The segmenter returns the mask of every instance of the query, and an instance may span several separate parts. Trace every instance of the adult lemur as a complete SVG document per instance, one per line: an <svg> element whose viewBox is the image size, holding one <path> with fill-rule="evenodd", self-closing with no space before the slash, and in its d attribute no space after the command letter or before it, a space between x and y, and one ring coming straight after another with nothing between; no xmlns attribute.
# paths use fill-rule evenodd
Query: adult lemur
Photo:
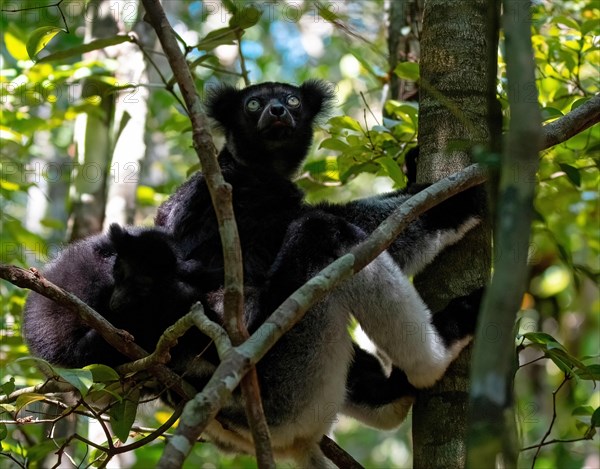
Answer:
<svg viewBox="0 0 600 469"><path fill-rule="evenodd" d="M414 389L433 385L467 343L474 330L481 291L453 300L444 310L433 316L409 280L445 247L461 239L480 219L479 200L472 189L448 200L415 220L386 252L312 308L299 323L282 338L257 366L265 412L276 456L295 458L303 467L327 465L317 443L341 411L379 428L392 428L404 420ZM243 253L247 324L251 333L300 285L363 238L410 195L402 191L340 205L307 205L291 178L301 165L312 141L312 126L326 112L334 94L324 82L308 81L299 87L277 83L264 83L241 90L226 86L213 91L207 102L208 113L226 133L226 143L218 158L225 178L233 187L233 202ZM170 250L176 259L168 272L151 280L156 293L162 281L171 299L179 287L184 293L171 308L130 300L126 302L128 310L115 316L111 301L97 301L102 294L111 298L123 282L116 267L128 251L113 248L106 257L115 269L114 277L108 267L97 273L106 286L104 290L84 288L97 281L85 268L99 263L93 243L119 245L123 234L146 238L151 235L145 231L131 233L114 227L109 235L82 242L84 252L78 257L62 255L51 266L47 274L68 289L73 289L121 328L126 316L127 329L142 343L156 339L166 325L186 313L193 299L203 298L215 318L222 316L222 276L215 282L215 272L222 272L223 263L218 227L203 174L197 172L160 208L156 219L163 249ZM32 293L25 310L25 335L33 352L61 364L79 366L95 362L110 362L97 342L88 342L85 336L95 334L57 306ZM236 394L206 431L222 449L250 453L254 451L240 396ZM192 355L202 353L206 340L181 344L172 364L178 371L186 368L186 379L201 389L217 365L213 354L191 360ZM386 374L377 359L353 345L347 326L352 314L378 348L394 364L391 374ZM126 261L130 288L135 295L135 276L144 276L155 257L152 250L145 259L130 256ZM64 334L62 330L85 330L86 334Z"/></svg>

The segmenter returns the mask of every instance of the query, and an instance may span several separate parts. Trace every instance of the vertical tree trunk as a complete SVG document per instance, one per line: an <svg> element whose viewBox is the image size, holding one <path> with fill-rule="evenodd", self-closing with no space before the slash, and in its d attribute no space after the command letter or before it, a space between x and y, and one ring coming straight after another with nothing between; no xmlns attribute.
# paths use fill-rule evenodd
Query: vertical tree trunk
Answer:
<svg viewBox="0 0 600 469"><path fill-rule="evenodd" d="M116 138L107 186L107 200L104 223L105 227L112 223L133 224L136 206L136 197L141 171L142 161L146 154L145 132L148 109L149 88L141 86L118 93L115 106ZM126 42L116 47L118 67L115 75L119 86L130 85L134 86L149 82L144 55L135 43ZM151 27L147 23L138 21L135 30L141 42L151 51L155 36L151 32ZM139 1L120 1L120 17L136 19L140 15Z"/></svg>
<svg viewBox="0 0 600 469"><path fill-rule="evenodd" d="M100 100L97 111L78 115L75 128L75 139L78 169L77 169L71 195L72 201L72 227L70 237L72 241L101 231L104 218L106 199L106 180L110 165L112 148L112 126L114 114L114 96L111 85L92 78L82 81L82 98L94 102ZM91 0L87 6L85 42L102 37L109 37L116 34L119 30L108 0ZM93 51L85 54L85 58L92 59L98 54L103 54L103 51Z"/></svg>
<svg viewBox="0 0 600 469"><path fill-rule="evenodd" d="M418 164L418 178L420 182L432 182L462 169L470 163L469 151L475 144L487 145L490 139L488 128L488 72L495 74L496 70L488 70L488 49L497 50L497 42L490 44L495 36L487 33L487 2L483 0L464 2L456 0L427 0L425 4L421 40L420 125L419 134L420 154ZM465 443L468 396L468 352L465 352L450 368L445 378L432 388L419 394L413 413L414 468L458 468L464 466L466 448ZM465 294L487 283L490 267L490 240L488 227L480 227L472 232L460 243L446 251L414 281L433 311L439 311L451 298Z"/></svg>
<svg viewBox="0 0 600 469"><path fill-rule="evenodd" d="M423 7L423 0L391 0L389 4L388 13L389 22L387 44L388 48L390 76L387 99L416 101L418 92L417 83L403 80L393 71L400 62L418 60L420 55L419 46L419 36L421 25L421 14Z"/></svg>
<svg viewBox="0 0 600 469"><path fill-rule="evenodd" d="M515 369L514 325L526 287L528 275L527 255L532 221L534 214L533 205L541 137L541 119L535 84L535 66L531 42L529 2L523 0L518 2L503 2L503 21L509 105L511 118L500 170L498 206L495 241L495 265L494 276L485 298L475 343L476 358L473 362L469 438L468 467L473 469L493 463L506 468L517 468L518 450L513 393L513 381ZM495 327L497 340L492 354L484 333L491 324ZM526 89L533 91L534 98L525 99L519 92Z"/></svg>

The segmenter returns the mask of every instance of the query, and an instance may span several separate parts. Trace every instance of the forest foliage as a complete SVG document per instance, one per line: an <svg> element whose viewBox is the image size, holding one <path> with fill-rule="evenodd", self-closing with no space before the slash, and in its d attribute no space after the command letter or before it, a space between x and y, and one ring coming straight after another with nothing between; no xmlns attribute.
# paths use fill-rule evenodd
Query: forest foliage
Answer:
<svg viewBox="0 0 600 469"><path fill-rule="evenodd" d="M136 33L140 20L138 2L106 2L123 30L91 41L84 37L87 19L84 1L47 2L26 11L18 1L1 1L0 142L0 261L5 264L41 268L69 240L76 175L111 185L121 183L135 185L134 224L150 225L156 209L199 165L191 145L191 129L165 58ZM312 77L335 82L338 100L332 117L318 129L313 151L296 181L311 202L322 200L341 201L405 186L404 159L418 138L419 111L417 99L385 100L391 73L414 85L419 81L418 57L409 57L389 71L383 24L387 2L224 2L164 2L184 50L201 96L221 81L241 85L245 80L301 82ZM600 297L600 217L599 206L600 130L598 125L540 153L536 182L535 215L528 253L506 253L513 256L527 255L531 273L516 328L515 387L522 467L599 467L600 455L592 439L600 422L599 357ZM544 123L549 123L584 104L599 93L600 11L592 0L533 3L531 28L536 68L536 87L517 90L522 99L539 99ZM106 366L94 365L81 370L59 369L30 356L21 336L21 313L28 291L1 280L0 351L0 394L7 396L21 388L38 385L51 375L77 389L83 398L106 392L118 394L118 374ZM47 438L49 427L74 412L93 416L93 410L65 405L53 422L36 423L36 402L49 402L48 396L32 391L0 405L0 456L18 465L36 467L68 441L73 449L67 456L79 464L101 464L106 453L81 441ZM144 127L145 156L139 164L80 165L73 138L81 115L91 115L110 123L110 147L115 148L132 115L111 115L99 104L108 95L118 104L141 100L140 90L150 90ZM406 467L410 465L409 424L390 434L359 427L353 420L340 419L335 432L337 443L367 467ZM128 444L150 433L169 419L170 411L156 406L136 414L137 402L130 396L111 408L108 418L116 443ZM119 82L115 48L131 43L144 53L148 70L146 82ZM251 458L218 456L210 444L199 444L189 461L191 466L202 461L218 461L218 467L253 467ZM161 454L163 444L147 444L135 449L135 458L123 460L132 467L151 467ZM508 122L506 79L502 39L499 54L498 97ZM481 148L472 149L474 160L492 166L498 162ZM87 419L76 422L76 432L87 434ZM89 57L88 53L105 50L114 52Z"/></svg>

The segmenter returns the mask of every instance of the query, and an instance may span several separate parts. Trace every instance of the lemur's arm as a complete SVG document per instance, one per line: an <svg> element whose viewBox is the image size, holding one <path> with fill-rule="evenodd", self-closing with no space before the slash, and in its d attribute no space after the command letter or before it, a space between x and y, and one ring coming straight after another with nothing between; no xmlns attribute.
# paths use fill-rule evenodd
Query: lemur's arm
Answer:
<svg viewBox="0 0 600 469"><path fill-rule="evenodd" d="M484 195L480 188L473 188L456 195L427 211L405 229L390 247L388 251L406 274L410 276L416 274L432 261L435 256L446 247L457 242L471 229L478 224L482 216ZM378 225L412 195L405 190L390 193L354 201L344 205L321 205L323 210L341 217L359 227L367 233L371 233ZM411 186L411 192L416 193L416 186Z"/></svg>

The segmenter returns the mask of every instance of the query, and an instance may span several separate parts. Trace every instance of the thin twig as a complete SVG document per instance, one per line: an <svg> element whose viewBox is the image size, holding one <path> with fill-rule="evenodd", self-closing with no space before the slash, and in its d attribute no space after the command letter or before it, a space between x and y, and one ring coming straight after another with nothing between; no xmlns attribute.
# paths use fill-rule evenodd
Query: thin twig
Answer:
<svg viewBox="0 0 600 469"><path fill-rule="evenodd" d="M338 468L347 469L364 469L362 465L359 463L333 440L327 436L324 435L319 445L325 456L335 464Z"/></svg>
<svg viewBox="0 0 600 469"><path fill-rule="evenodd" d="M118 351L124 355L134 360L145 357L149 354L133 341L133 337L126 331L116 328L102 316L74 295L48 281L36 270L28 270L15 266L0 264L0 277L19 287L30 289L52 300L77 314L83 323L94 329L110 344ZM150 371L167 387L171 388L184 399L189 399L195 394L195 390L173 371L162 365L158 365Z"/></svg>
<svg viewBox="0 0 600 469"><path fill-rule="evenodd" d="M565 383L570 380L571 376L566 373L563 380L557 388L552 393L552 409L553 413L551 421L548 429L538 445L537 450L533 458L531 467L532 469L535 467L535 463L540 452L542 447L543 447L546 439L550 434L557 417L556 408L556 396Z"/></svg>
<svg viewBox="0 0 600 469"><path fill-rule="evenodd" d="M155 0L143 0L147 17L155 30L175 76L187 107L192 125L194 147L202 165L203 174L209 191L218 222L222 245L225 275L224 294L224 326L231 338L233 344L237 345L245 341L249 336L244 321L243 263L238 231L232 206L232 187L224 181L219 167L207 117L203 111L190 69L177 43L174 32L159 1ZM257 375L253 371L242 381L242 391L246 404L246 413L255 444L259 467L270 468L274 465L268 430L260 397ZM160 461L163 462L170 446L169 444ZM192 418L184 414L182 418L182 426L184 420Z"/></svg>

